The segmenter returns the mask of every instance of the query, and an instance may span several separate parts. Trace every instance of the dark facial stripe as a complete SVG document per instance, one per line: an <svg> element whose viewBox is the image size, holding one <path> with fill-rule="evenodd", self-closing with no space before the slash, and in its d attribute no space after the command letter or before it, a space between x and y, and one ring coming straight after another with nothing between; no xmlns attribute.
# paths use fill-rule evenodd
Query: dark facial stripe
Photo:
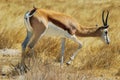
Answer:
<svg viewBox="0 0 120 80"><path fill-rule="evenodd" d="M105 31L106 36L107 35L107 31Z"/></svg>
<svg viewBox="0 0 120 80"><path fill-rule="evenodd" d="M107 44L109 44L109 42L107 36L106 37Z"/></svg>
<svg viewBox="0 0 120 80"><path fill-rule="evenodd" d="M48 20L50 21L59 27L67 31L69 31L67 32L71 34L71 31L69 27L68 27L64 24L60 22L59 21L49 17Z"/></svg>

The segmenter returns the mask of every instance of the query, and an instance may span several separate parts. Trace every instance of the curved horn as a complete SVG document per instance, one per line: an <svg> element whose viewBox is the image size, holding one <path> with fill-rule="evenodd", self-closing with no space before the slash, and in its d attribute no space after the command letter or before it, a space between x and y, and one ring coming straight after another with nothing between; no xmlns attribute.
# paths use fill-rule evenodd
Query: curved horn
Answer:
<svg viewBox="0 0 120 80"><path fill-rule="evenodd" d="M106 11L103 11L102 14L102 19L103 25L105 25L104 18L104 12Z"/></svg>
<svg viewBox="0 0 120 80"><path fill-rule="evenodd" d="M107 26L108 15L109 15L109 11L107 10L106 22L105 23Z"/></svg>

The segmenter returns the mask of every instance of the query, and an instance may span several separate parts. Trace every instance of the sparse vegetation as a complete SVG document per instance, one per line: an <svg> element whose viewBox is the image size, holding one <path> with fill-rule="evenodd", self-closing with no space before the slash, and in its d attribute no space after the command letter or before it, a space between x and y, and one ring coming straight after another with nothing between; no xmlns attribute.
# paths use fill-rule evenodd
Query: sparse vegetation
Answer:
<svg viewBox="0 0 120 80"><path fill-rule="evenodd" d="M65 63L63 68L60 68L59 64L60 50L60 38L48 38L44 37L39 41L35 47L35 52L37 56L36 58L36 62L34 63L30 63L35 65L31 67L33 68L27 74L25 74L25 80L96 80L100 79L104 80L103 77L107 80L111 79L114 80L119 80L118 76L116 79L115 74L120 74L120 44L119 46L120 40L120 25L119 27L120 23L119 24L120 16L119 18L120 10L119 12L120 6L120 1L114 0L116 1L110 0L105 0L107 1L102 0L98 1L94 0L64 0L35 0L37 1L31 0L1 0L0 3L0 49L8 48L21 49L21 44L24 39L26 35L26 34L23 17L25 12L32 9L33 5L34 5L39 8L42 8L49 9L65 13L74 17L81 25L90 26L95 26L97 23L100 27L102 25L101 14L103 10L109 10L110 12L110 16L108 20L108 24L110 25L109 30L109 34L111 41L110 45L107 45L103 43L100 39L101 38L91 38L93 37L87 38L83 38L79 37L79 38L83 44L83 47L74 61L72 65L66 67ZM68 39L66 45L65 58L65 62L69 60L70 55L74 52L78 45ZM93 77L95 78L90 78Z"/></svg>

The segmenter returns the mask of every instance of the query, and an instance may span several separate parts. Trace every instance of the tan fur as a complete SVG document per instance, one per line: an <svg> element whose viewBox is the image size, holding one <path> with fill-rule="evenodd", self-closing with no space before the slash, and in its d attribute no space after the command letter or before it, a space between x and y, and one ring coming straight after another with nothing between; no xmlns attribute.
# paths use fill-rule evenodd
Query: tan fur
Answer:
<svg viewBox="0 0 120 80"><path fill-rule="evenodd" d="M33 34L34 32L33 36L34 35L32 38L31 42L29 43L29 47L31 47L37 42L39 38L43 33L46 29L46 26L35 17L33 15L30 19L30 23L32 28L33 28Z"/></svg>
<svg viewBox="0 0 120 80"><path fill-rule="evenodd" d="M58 34L58 36L62 36L62 38L66 37L72 40L78 44L79 46L77 50L73 54L70 58L70 61L67 62L67 64L70 64L73 59L74 61L75 56L77 55L79 51L82 46L82 45L78 38L77 40L76 34L77 36L86 37L90 36L93 37L100 36L101 34L100 28L94 27L92 28L79 26L81 25L73 18L72 17L65 14L60 13L48 10L43 9L39 9L35 8L34 9L26 13L25 16L26 25L29 32L26 37L22 45L22 51L23 49L22 57L23 55L22 59L23 58L21 62L23 65L24 61L24 52L28 53L31 50L28 50L34 48L34 46L38 40L43 34L44 36L44 33L50 32L50 34ZM62 58L61 63L63 63L63 58L64 52L63 54L64 48L62 48ZM63 46L64 44L64 40L62 44ZM25 50L27 46L27 50L25 52ZM32 28L32 30L30 29L29 31L29 28ZM49 31L50 30L52 31ZM56 32L53 32L54 31ZM31 34L33 35L30 35Z"/></svg>
<svg viewBox="0 0 120 80"><path fill-rule="evenodd" d="M68 15L61 13L49 10L41 9L37 9L34 15L34 17L35 15L37 19L42 19L40 20L44 22L43 23L47 26L48 25L48 21L52 22L52 19L53 19L57 21L58 21L65 26L62 26L62 28L68 30L68 34L69 33L72 35L76 34L78 36L85 37L89 36L94 37L102 35L101 34L99 30L96 30L99 28L95 27L89 27L91 28L87 27L84 27L80 26L80 25L75 19ZM55 22L58 26L59 28L61 25L60 24ZM53 18L51 19L49 18Z"/></svg>

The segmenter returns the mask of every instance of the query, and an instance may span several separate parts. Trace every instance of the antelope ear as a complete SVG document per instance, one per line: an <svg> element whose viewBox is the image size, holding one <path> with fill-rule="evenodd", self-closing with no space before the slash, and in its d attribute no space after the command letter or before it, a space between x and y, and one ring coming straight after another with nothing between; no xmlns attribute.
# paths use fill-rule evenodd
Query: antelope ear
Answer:
<svg viewBox="0 0 120 80"><path fill-rule="evenodd" d="M99 27L100 30L105 29L106 29L110 26L108 25L104 26Z"/></svg>
<svg viewBox="0 0 120 80"><path fill-rule="evenodd" d="M107 25L103 27L107 28L110 27L108 26L110 25Z"/></svg>

